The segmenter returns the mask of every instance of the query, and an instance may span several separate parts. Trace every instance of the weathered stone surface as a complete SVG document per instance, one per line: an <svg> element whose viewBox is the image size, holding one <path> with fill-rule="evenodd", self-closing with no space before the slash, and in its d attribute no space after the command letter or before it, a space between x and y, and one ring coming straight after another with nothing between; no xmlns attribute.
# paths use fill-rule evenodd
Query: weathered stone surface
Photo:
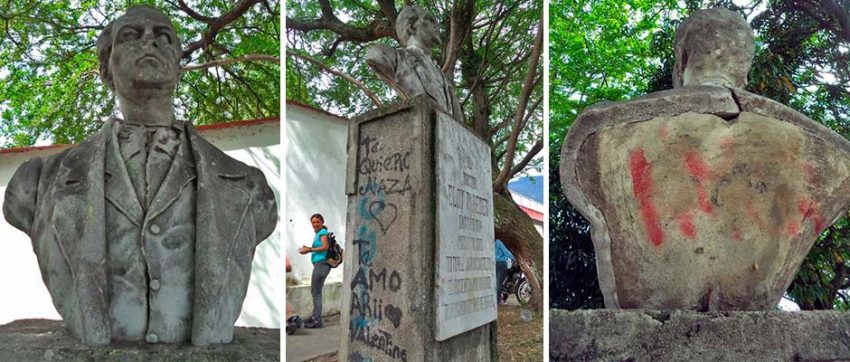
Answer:
<svg viewBox="0 0 850 362"><path fill-rule="evenodd" d="M286 292L286 298L293 308L296 315L302 316L305 319L311 315L313 306L313 302L311 292L311 287L308 283L303 285L288 286ZM322 316L338 315L344 308L341 308L342 290L342 282L326 282L323 287L322 292Z"/></svg>
<svg viewBox="0 0 850 362"><path fill-rule="evenodd" d="M440 36L437 22L433 15L421 7L414 5L407 5L400 11L395 21L397 34L401 43L405 48L397 49L381 44L374 45L369 48L366 61L389 86L396 91L403 100L410 99L420 95L425 95L433 101L439 109L458 119L462 118L461 108L450 82L440 68L431 57L432 48L440 43Z"/></svg>
<svg viewBox="0 0 850 362"><path fill-rule="evenodd" d="M650 306L704 310L747 309L770 309L778 302L813 241L846 207L843 194L850 172L850 156L791 124L744 111L731 123L712 115L688 114L614 126L587 139L585 147L595 147L598 166L589 165L578 173L584 190L598 187L607 191L592 200L605 214L611 237L611 256L620 307L627 308Z"/></svg>
<svg viewBox="0 0 850 362"><path fill-rule="evenodd" d="M235 327L234 338L231 344L200 347L183 344L153 344L125 342L103 347L90 347L81 344L64 329L61 321L35 319L37 320L19 320L0 327L0 360L7 361L103 361L107 360L136 361L280 361L280 330L274 329Z"/></svg>
<svg viewBox="0 0 850 362"><path fill-rule="evenodd" d="M231 158L201 137L189 122L176 121L172 101L179 75L181 47L169 18L151 6L135 6L105 27L97 42L101 74L108 87L114 91L124 118L107 120L102 130L78 145L51 156L30 160L19 167L6 189L3 213L10 224L29 235L46 285L67 329L86 344L101 345L116 341L146 341L150 343L173 343L189 341L197 345L229 342L247 290L254 248L272 233L277 223L276 199L261 171Z"/></svg>
<svg viewBox="0 0 850 362"><path fill-rule="evenodd" d="M490 160L490 146L453 119L438 113L436 138L437 224L438 233L437 248L436 302L437 310L436 339L440 341L496 320L496 283L494 262L495 246L493 207L492 174Z"/></svg>
<svg viewBox="0 0 850 362"><path fill-rule="evenodd" d="M351 121L349 135L349 161L345 187L349 196L347 235L351 235L345 255L341 324L342 328L340 359L355 361L475 361L490 360L495 353L495 329L490 323L442 341L436 341L437 307L434 302L436 297L437 239L437 192L435 151L438 108L423 95L412 100L368 113Z"/></svg>
<svg viewBox="0 0 850 362"><path fill-rule="evenodd" d="M850 360L850 313L834 311L796 312L764 311L754 312L699 313L687 311L607 310L583 310L571 312L560 310L550 310L550 359L554 361L800 361L839 361Z"/></svg>
<svg viewBox="0 0 850 362"><path fill-rule="evenodd" d="M715 8L691 12L689 17L682 22L677 30L674 42L674 50L676 57L673 73L673 87L692 85L711 85L743 88L746 84L747 75L754 55L754 34L748 23L737 13L723 8Z"/></svg>
<svg viewBox="0 0 850 362"><path fill-rule="evenodd" d="M730 50L722 38L739 36L741 19L730 19L728 10L698 12L680 28L684 43L694 42L702 57L713 57L722 67L708 69L690 59L680 59L688 74L697 74L693 79L706 85L689 85L644 96L631 101L595 105L582 113L571 129L562 148L561 179L565 196L591 223L600 285L607 307L712 310L753 310L774 308L818 234L846 210L848 202L844 194L850 174L850 143L821 125L780 104L739 89L716 86L711 84L737 84L711 81L718 72L735 78L728 62L738 62L741 53Z"/></svg>

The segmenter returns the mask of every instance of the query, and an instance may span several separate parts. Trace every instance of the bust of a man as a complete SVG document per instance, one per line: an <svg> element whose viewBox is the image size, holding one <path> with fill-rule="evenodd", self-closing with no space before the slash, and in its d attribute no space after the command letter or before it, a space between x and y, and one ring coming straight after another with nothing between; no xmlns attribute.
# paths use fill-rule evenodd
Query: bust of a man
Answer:
<svg viewBox="0 0 850 362"><path fill-rule="evenodd" d="M274 231L277 218L275 198L261 171L231 158L200 137L191 123L175 120L172 98L180 75L181 44L170 21L161 11L148 6L134 6L104 29L97 40L101 78L116 95L123 119L109 119L100 131L83 142L56 155L31 159L19 167L7 187L3 211L8 223L30 235L44 281L67 329L86 344L97 345L121 341L145 341L149 343L171 343L189 341L196 345L230 342L247 288L254 248Z"/></svg>
<svg viewBox="0 0 850 362"><path fill-rule="evenodd" d="M725 9L696 10L678 28L675 41L676 64L673 75L674 89L652 93L629 101L596 104L581 113L569 131L562 148L561 179L565 196L591 223L600 286L608 308L629 308L715 310L772 310L781 299L806 253L822 231L846 210L848 199L844 191L850 184L850 142L816 122L782 104L743 90L754 53L753 31L739 14Z"/></svg>
<svg viewBox="0 0 850 362"><path fill-rule="evenodd" d="M452 115L457 119L461 119L461 110L450 82L430 56L432 48L440 43L440 38L436 20L432 15L422 8L411 4L401 10L396 19L396 32L404 48L400 49L391 48L383 44L376 44L367 51L367 63L376 71L378 75L404 99L409 99L419 95L425 95L439 106L442 111Z"/></svg>

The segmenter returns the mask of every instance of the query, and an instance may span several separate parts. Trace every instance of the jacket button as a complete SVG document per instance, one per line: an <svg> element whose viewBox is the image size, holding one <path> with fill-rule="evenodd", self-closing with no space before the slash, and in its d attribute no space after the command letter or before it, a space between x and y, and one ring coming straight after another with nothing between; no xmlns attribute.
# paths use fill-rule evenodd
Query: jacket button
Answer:
<svg viewBox="0 0 850 362"><path fill-rule="evenodd" d="M161 230L159 226L156 224L151 224L149 227L149 231L153 234L159 234Z"/></svg>
<svg viewBox="0 0 850 362"><path fill-rule="evenodd" d="M156 343L158 342L158 338L156 334L152 333L148 333L145 338L146 342L151 343Z"/></svg>
<svg viewBox="0 0 850 362"><path fill-rule="evenodd" d="M150 283L150 288L154 291L158 291L160 288L160 281L157 279L152 279Z"/></svg>

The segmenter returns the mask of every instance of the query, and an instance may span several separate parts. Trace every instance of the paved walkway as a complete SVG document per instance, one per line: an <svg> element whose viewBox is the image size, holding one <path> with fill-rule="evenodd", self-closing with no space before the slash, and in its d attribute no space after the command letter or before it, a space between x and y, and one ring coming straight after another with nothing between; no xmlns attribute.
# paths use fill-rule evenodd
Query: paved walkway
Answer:
<svg viewBox="0 0 850 362"><path fill-rule="evenodd" d="M304 328L300 329L293 335L287 335L285 343L286 349L286 362L293 362L311 361L320 362L324 362L337 361L336 352L339 348L340 328L338 315L325 318L324 328L318 329L308 329ZM509 305L519 305L514 295L511 295L505 303Z"/></svg>
<svg viewBox="0 0 850 362"><path fill-rule="evenodd" d="M339 347L340 330L339 321L339 315L324 318L324 327L320 329L311 329L303 328L298 330L295 334L286 336L285 344L286 350L286 362L292 362L311 361L322 357L319 361L328 361L328 355L334 355Z"/></svg>

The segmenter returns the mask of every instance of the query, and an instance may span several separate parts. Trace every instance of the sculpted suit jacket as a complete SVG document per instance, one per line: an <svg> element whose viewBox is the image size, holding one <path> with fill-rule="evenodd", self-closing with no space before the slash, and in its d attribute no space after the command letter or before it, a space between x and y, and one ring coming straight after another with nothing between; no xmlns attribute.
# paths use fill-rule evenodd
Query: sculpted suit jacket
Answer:
<svg viewBox="0 0 850 362"><path fill-rule="evenodd" d="M117 177L105 177L106 144L116 120L109 120L102 130L77 146L52 156L32 159L21 165L8 184L3 211L8 222L31 237L43 279L67 328L86 344L95 345L107 344L111 342L107 261L108 245L105 206L108 201L120 206L106 192ZM247 288L254 248L273 232L278 219L275 198L261 171L233 159L200 137L196 129L187 123L188 138L195 165L195 173L176 172L162 182L179 186L158 196L149 209L147 219L155 222L180 196L182 188L196 175L197 192L194 199L196 204L191 334L191 342L196 345L230 342ZM125 212L132 215L132 207L127 206Z"/></svg>

